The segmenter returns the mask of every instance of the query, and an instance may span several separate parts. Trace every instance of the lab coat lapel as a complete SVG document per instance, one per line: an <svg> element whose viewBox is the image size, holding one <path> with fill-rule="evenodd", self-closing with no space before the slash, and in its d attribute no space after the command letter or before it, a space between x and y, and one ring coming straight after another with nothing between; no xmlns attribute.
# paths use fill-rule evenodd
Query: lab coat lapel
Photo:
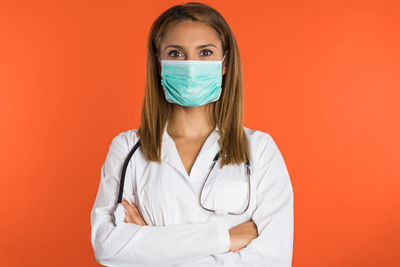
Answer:
<svg viewBox="0 0 400 267"><path fill-rule="evenodd" d="M188 178L192 177L196 177L200 172L206 174L209 166L212 162L212 160L219 149L218 139L219 137L219 130L217 126L210 134L204 143L192 167L191 174L189 177L180 157L175 144L173 140L166 131L168 122L166 124L163 132L162 141L162 146L161 157L164 162L168 164L174 168L186 179L190 182L193 182Z"/></svg>
<svg viewBox="0 0 400 267"><path fill-rule="evenodd" d="M166 163L170 165L172 167L183 176L186 178L188 176L186 171L180 160L179 154L177 152L174 141L172 139L167 133L166 130L166 126L165 126L162 139L161 160Z"/></svg>

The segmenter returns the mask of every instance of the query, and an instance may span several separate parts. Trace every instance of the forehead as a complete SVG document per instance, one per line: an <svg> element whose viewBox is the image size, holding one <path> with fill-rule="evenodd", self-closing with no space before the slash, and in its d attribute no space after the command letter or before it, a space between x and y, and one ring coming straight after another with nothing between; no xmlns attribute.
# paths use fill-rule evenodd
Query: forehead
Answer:
<svg viewBox="0 0 400 267"><path fill-rule="evenodd" d="M215 44L217 47L220 46L220 41L214 29L206 24L205 23L190 21L192 20L185 20L187 21L180 22L168 28L168 29L165 33L165 37L161 43L161 48L168 45L173 44L177 44L186 47L196 46L204 44L209 43Z"/></svg>

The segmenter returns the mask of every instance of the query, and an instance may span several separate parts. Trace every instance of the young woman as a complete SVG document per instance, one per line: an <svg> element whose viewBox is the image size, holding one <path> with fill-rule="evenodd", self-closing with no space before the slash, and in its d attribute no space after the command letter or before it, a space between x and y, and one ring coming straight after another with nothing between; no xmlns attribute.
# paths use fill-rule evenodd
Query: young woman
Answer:
<svg viewBox="0 0 400 267"><path fill-rule="evenodd" d="M122 132L112 140L106 159L102 167L98 192L91 214L91 240L96 259L101 264L115 266L291 266L293 237L293 190L284 160L275 142L269 134L243 127L243 98L241 65L239 51L233 34L223 17L215 9L200 3L188 3L172 7L159 16L153 24L148 37L146 88L139 129ZM126 170L126 181L123 185L122 216L118 216L116 207L123 166L130 152L140 139L140 146L129 160Z"/></svg>

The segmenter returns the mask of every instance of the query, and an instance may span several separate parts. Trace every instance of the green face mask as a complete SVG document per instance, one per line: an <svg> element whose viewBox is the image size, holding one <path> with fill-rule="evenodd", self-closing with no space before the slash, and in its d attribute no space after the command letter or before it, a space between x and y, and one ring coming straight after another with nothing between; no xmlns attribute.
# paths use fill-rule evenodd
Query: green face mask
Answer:
<svg viewBox="0 0 400 267"><path fill-rule="evenodd" d="M171 103L175 103L184 106L188 106L195 107L204 105L218 100L221 94L222 74L222 63L225 57L220 61L196 60L161 60L161 83L164 89L166 100Z"/></svg>

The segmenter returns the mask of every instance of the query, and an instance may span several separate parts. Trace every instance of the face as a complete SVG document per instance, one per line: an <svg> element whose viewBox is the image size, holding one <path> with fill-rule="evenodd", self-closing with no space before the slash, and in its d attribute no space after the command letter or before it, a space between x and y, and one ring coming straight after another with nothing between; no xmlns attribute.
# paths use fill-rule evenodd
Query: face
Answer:
<svg viewBox="0 0 400 267"><path fill-rule="evenodd" d="M222 60L223 57L222 44L213 28L203 23L187 20L176 24L168 29L163 40L160 45L160 60ZM226 60L224 60L222 67L222 75L225 74L225 64Z"/></svg>

